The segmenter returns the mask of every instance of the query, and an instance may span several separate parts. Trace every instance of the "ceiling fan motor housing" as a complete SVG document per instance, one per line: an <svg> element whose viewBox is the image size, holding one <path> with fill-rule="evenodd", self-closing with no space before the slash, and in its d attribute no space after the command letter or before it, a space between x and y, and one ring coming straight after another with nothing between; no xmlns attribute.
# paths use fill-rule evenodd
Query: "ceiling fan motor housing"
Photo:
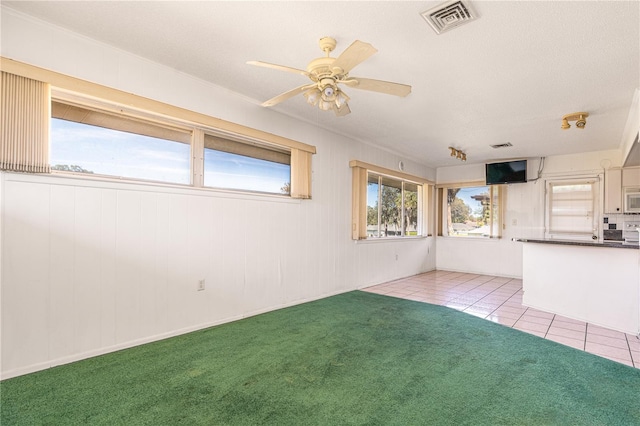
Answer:
<svg viewBox="0 0 640 426"><path fill-rule="evenodd" d="M341 76L341 69L334 69L332 66L336 58L328 57L320 57L322 58L317 58L311 61L307 67L307 71L309 74L312 80L318 81L324 78L334 76L338 77Z"/></svg>

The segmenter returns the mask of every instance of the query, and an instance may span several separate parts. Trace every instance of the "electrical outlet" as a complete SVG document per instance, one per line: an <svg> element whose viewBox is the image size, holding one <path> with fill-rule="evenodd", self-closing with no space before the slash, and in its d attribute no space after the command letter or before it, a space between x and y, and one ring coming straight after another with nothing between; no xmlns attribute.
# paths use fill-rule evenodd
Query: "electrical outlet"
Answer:
<svg viewBox="0 0 640 426"><path fill-rule="evenodd" d="M399 257L397 253L395 256L395 260L397 261Z"/></svg>
<svg viewBox="0 0 640 426"><path fill-rule="evenodd" d="M198 285L197 289L198 291L202 291L205 290L205 280L203 279L198 281Z"/></svg>

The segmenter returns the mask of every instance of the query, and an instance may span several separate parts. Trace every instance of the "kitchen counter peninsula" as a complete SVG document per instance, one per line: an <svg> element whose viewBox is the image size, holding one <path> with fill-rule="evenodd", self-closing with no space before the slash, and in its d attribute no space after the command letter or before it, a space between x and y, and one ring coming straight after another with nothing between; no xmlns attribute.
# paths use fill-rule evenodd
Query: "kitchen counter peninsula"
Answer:
<svg viewBox="0 0 640 426"><path fill-rule="evenodd" d="M640 334L640 250L635 246L618 243L603 243L522 238L514 240L523 242L523 305L563 316L635 335Z"/></svg>
<svg viewBox="0 0 640 426"><path fill-rule="evenodd" d="M603 247L614 248L633 249L637 250L640 249L640 245L636 244L626 244L622 241L606 241L602 242L582 241L571 240L551 239L542 239L520 238L513 238L514 241L533 243L578 246L589 247Z"/></svg>

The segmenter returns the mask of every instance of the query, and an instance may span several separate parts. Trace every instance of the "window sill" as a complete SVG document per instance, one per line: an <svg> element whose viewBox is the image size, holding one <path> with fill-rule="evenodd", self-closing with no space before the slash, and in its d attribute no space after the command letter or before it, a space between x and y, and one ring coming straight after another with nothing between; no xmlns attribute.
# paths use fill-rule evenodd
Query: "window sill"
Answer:
<svg viewBox="0 0 640 426"><path fill-rule="evenodd" d="M148 192L167 193L222 198L247 199L299 204L302 199L295 199L285 195L238 191L205 187L201 188L188 185L129 179L123 179L62 172L54 172L50 174L40 174L18 173L6 171L2 171L5 179L13 181L39 183L51 183L61 185L66 184L76 186L120 190L136 190Z"/></svg>
<svg viewBox="0 0 640 426"><path fill-rule="evenodd" d="M497 242L503 239L501 238L503 237L474 237L454 236L437 236L437 239L453 240L468 241L482 241Z"/></svg>
<svg viewBox="0 0 640 426"><path fill-rule="evenodd" d="M357 244L374 244L386 242L403 242L423 240L433 237L430 235L428 236L403 237L396 237L374 238L370 238L358 240L353 240Z"/></svg>

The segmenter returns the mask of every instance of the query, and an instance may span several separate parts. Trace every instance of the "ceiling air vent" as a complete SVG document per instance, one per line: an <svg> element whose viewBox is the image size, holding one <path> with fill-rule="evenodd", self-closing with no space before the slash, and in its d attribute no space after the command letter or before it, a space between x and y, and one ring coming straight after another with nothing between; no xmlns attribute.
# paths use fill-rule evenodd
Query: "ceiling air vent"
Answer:
<svg viewBox="0 0 640 426"><path fill-rule="evenodd" d="M514 146L509 142L502 144L491 145L489 146L495 149L504 148Z"/></svg>
<svg viewBox="0 0 640 426"><path fill-rule="evenodd" d="M452 0L421 13L421 16L427 21L437 34L440 34L477 18L477 15L468 2L464 2L460 0Z"/></svg>

